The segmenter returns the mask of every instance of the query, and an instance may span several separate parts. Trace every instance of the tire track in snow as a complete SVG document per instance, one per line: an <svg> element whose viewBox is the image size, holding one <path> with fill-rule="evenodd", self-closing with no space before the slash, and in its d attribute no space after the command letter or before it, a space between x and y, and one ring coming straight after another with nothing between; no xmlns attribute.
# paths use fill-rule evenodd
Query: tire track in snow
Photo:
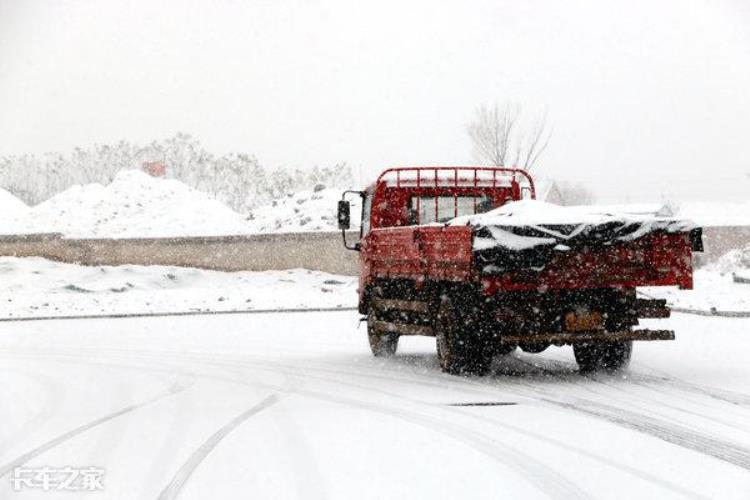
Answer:
<svg viewBox="0 0 750 500"><path fill-rule="evenodd" d="M663 376L656 376L636 373L637 381L642 384L660 384L669 385L675 388L686 392L699 394L724 402L737 406L750 407L750 395L733 391L694 384L673 378L667 375Z"/></svg>
<svg viewBox="0 0 750 500"><path fill-rule="evenodd" d="M377 405L364 401L339 398L332 402L368 409L405 420L448 436L502 463L511 469L527 475L531 471L534 476L535 484L554 497L584 498L586 494L579 490L571 494L570 490L560 489L558 477L550 482L549 476L560 475L534 458L495 440L490 436L469 429L470 436L455 427L440 426L444 419L421 420L402 408L397 410L385 405ZM310 371L334 374L352 375L401 382L411 382L416 384L445 387L445 383L431 378L427 379L398 372L392 375L374 369L366 370L341 369L308 365L295 367L261 358L237 357L236 361L208 356L183 354L181 357L225 366L229 364L247 367L247 362L253 362L253 369L265 365L268 369L290 373L302 374L306 376L382 394L427 406L431 405L407 398L398 394L351 382L318 375L311 375ZM547 437L526 432L493 420L494 425L513 431L529 435L547 443L577 453L615 468L623 472L661 487L688 498L706 498L689 491L679 485L646 472L581 449L575 450L568 445ZM488 395L493 394L492 387L476 378L458 378L451 376L446 379L452 384L460 384L468 389L472 388ZM517 387L503 387L520 396L547 403L552 402L530 394L525 389ZM331 400L331 396L308 392L299 393L318 399ZM524 384L533 389L538 387L530 384ZM504 450L501 455L496 452L500 449ZM495 451L488 443L494 443ZM509 452L513 459L509 464ZM561 374L549 371L558 377ZM537 369L541 368L533 365Z"/></svg>
<svg viewBox="0 0 750 500"><path fill-rule="evenodd" d="M581 413L605 420L619 425L657 438L675 445L713 457L750 471L750 449L736 445L730 442L694 431L686 427L629 411L619 407L615 407L587 400L560 401L544 398L546 402Z"/></svg>
<svg viewBox="0 0 750 500"><path fill-rule="evenodd" d="M127 406L116 411L103 416L64 433L25 453L8 463L0 466L0 478L4 477L17 467L21 466L34 458L59 445L89 430L116 418L142 408L165 398L173 396L185 390L191 386L193 382L184 385L175 384L165 391L145 401Z"/></svg>
<svg viewBox="0 0 750 500"><path fill-rule="evenodd" d="M428 416L388 405L376 404L360 400L342 397L332 394L310 391L298 392L313 398L377 412L407 421L444 435L484 454L515 471L522 477L529 479L534 486L554 497L577 498L586 498L586 494L558 472L541 463L537 459L494 439L493 437L470 428L438 417ZM404 378L412 378L414 383L445 386L444 381L414 377L405 377L406 373L398 372L390 376L375 369L361 371L296 367L266 360L247 357L213 357L197 354L172 354L169 358L196 361L223 366L240 366L244 368L263 369L290 374L310 376L309 370L341 374L380 378L405 382ZM152 358L164 361L164 353L132 350L113 350L116 357L137 357L144 362ZM458 383L465 387L492 394L492 387L475 379L455 379L452 377L445 379L454 384ZM194 374L203 378L213 378L245 385L259 386L243 378L239 380L207 374ZM373 391L371 387L329 378L325 381L352 386ZM415 402L398 394L388 393L403 400ZM663 484L662 485L681 493L680 491ZM434 406L427 403L420 403L426 406ZM624 472L628 472L627 468L621 468ZM255 365L248 365L249 361Z"/></svg>
<svg viewBox="0 0 750 500"><path fill-rule="evenodd" d="M576 364L559 360L547 359L540 359L541 363L534 363L526 359L515 358L516 361L529 366L548 377L554 377L559 381L606 398L610 401L615 400L615 395L610 392L605 394L595 390L591 384L586 384L585 380L595 384L611 388L625 395L616 399L628 406L632 411L634 402L638 401L645 407L647 412L657 414L657 418L671 418L659 410L663 408L706 420L713 424L717 423L741 432L750 433L750 427L729 419L725 418L726 411L716 415L717 408L704 400L692 400L678 399L681 403L710 409L714 414L710 414L687 407L669 403L663 398L653 396L646 393L631 390L634 385L674 398L674 394L670 394L663 386L663 379L629 371L623 373L626 380L604 373L592 373L582 374L578 372ZM720 401L734 403L723 398L718 398L697 386L692 386L674 381L673 387L694 396L709 396ZM572 373L557 372L544 365L549 365ZM748 420L750 415L746 415L744 420Z"/></svg>
<svg viewBox="0 0 750 500"><path fill-rule="evenodd" d="M163 489L158 498L160 500L172 500L177 498L182 489L194 471L201 463L222 440L233 431L251 417L259 413L277 403L281 398L280 393L275 393L268 396L252 407L238 415L211 435L206 441L197 448L184 464L180 467L167 486Z"/></svg>
<svg viewBox="0 0 750 500"><path fill-rule="evenodd" d="M654 416L641 414L619 406L614 406L607 404L577 397L565 400L561 399L546 389L530 384L525 384L531 389L546 395L538 399L547 403L593 417L598 418L696 452L713 457L750 471L750 449L730 442ZM548 375L556 375L554 371L520 360L541 370ZM587 389L578 382L568 381L574 385ZM586 377L587 380L603 384L604 383L595 379Z"/></svg>
<svg viewBox="0 0 750 500"><path fill-rule="evenodd" d="M559 448L565 451L574 453L591 460L596 461L639 479L684 497L699 500L704 500L708 497L696 493L678 484L655 475L612 459L556 439L536 433L520 426L516 426L458 409L452 410L464 416L502 429L520 434ZM432 378L421 378L417 375L409 376L401 371L392 376L385 375L380 371L366 371L326 369L306 367L307 370L344 374L348 376L356 376L392 381L409 382L416 385L438 386L445 389L445 384ZM447 380L453 384L457 384L468 389L481 389L482 395L494 395L491 387L484 384L478 386L471 383L472 379L465 380L451 376ZM357 387L403 399L413 402L413 400L397 394L375 389L370 386L358 386ZM340 383L340 380L328 378L327 380ZM524 469L519 466L519 472ZM551 493L552 497L559 495ZM508 448L505 444L499 445ZM424 405L431 404L419 402Z"/></svg>
<svg viewBox="0 0 750 500"><path fill-rule="evenodd" d="M590 497L574 483L536 458L508 444L498 441L493 437L445 419L402 408L319 391L294 389L296 394L319 400L374 412L402 420L441 434L481 453L511 470L540 490L555 498L586 499ZM309 374L311 367L303 366L292 366L267 359L244 356L220 357L196 353L183 354L169 353L170 358L226 367L259 369L287 375L315 378L348 386L391 395L407 401L414 402L395 394L377 390L367 386ZM208 454L224 437L257 411L252 413L254 407L246 411L249 415L241 414L217 432L219 439L215 444L210 437L207 450L203 453L196 449L197 456L184 464L186 476L181 480L179 471L159 496L159 500L176 498L192 472ZM258 385L247 381L247 377L241 376L237 379L199 373L198 376L248 385ZM164 360L164 352L140 352L141 360L153 356ZM424 403L420 404L434 411L435 406ZM338 371L340 375L348 372Z"/></svg>
<svg viewBox="0 0 750 500"><path fill-rule="evenodd" d="M535 488L541 490L553 498L588 499L589 495L566 477L530 455L511 445L498 441L493 437L447 419L400 407L366 401L333 393L309 390L298 390L300 395L345 406L374 412L411 423L424 428L429 431L436 432L462 444L488 457L506 467L528 482ZM317 376L313 376L309 373L310 367L297 367L264 360L259 362L267 365L273 371L309 377L395 397L403 401L415 402L396 394L378 390L364 385ZM435 406L424 403L420 404L434 412ZM247 367L246 363L233 362L237 367ZM255 364L260 360L250 359ZM218 364L227 365L226 361Z"/></svg>

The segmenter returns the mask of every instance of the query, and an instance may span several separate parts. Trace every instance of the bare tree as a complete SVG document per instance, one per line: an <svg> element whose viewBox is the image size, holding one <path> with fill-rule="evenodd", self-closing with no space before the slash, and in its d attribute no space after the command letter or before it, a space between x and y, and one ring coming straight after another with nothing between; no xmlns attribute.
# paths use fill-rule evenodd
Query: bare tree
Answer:
<svg viewBox="0 0 750 500"><path fill-rule="evenodd" d="M536 120L529 133L519 135L516 141L516 155L514 165L522 168L528 171L532 169L548 146L553 130L548 124L546 111L540 118Z"/></svg>
<svg viewBox="0 0 750 500"><path fill-rule="evenodd" d="M520 114L519 106L508 103L502 108L495 102L491 107L482 104L476 111L476 118L468 127L468 131L473 143L475 156L479 162L498 166L505 165L509 151L513 133Z"/></svg>
<svg viewBox="0 0 750 500"><path fill-rule="evenodd" d="M481 105L476 111L475 119L468 127L468 132L473 144L475 158L480 163L498 166L516 166L529 170L533 168L547 147L553 131L549 125L546 113L536 120L529 131L524 132L521 127L520 118L521 114L519 105L506 103L503 107L495 103L491 106ZM513 160L507 163L513 150Z"/></svg>

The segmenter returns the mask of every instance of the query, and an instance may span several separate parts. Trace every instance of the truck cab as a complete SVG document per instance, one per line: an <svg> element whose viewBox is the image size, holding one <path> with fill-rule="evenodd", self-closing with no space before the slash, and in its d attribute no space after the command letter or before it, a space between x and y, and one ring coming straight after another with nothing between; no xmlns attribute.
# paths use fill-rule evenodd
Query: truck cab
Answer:
<svg viewBox="0 0 750 500"><path fill-rule="evenodd" d="M386 169L376 181L363 191L346 191L339 205L338 217L340 229L349 230L351 223L352 196L362 206L359 240L365 240L372 229L395 227L441 224L460 216L486 212L513 200L536 197L534 182L529 174L519 169L476 167L403 167ZM347 248L357 249L357 244L351 245L345 240Z"/></svg>

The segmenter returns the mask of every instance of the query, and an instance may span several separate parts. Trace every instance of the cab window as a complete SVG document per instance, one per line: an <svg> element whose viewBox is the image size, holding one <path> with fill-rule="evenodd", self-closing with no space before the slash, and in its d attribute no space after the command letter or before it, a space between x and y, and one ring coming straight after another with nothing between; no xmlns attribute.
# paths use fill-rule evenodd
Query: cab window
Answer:
<svg viewBox="0 0 750 500"><path fill-rule="evenodd" d="M486 212L493 208L491 198L485 194L481 196L440 196L436 197L432 196L411 197L410 202L409 225L437 223L444 223L452 219L457 216L469 215Z"/></svg>

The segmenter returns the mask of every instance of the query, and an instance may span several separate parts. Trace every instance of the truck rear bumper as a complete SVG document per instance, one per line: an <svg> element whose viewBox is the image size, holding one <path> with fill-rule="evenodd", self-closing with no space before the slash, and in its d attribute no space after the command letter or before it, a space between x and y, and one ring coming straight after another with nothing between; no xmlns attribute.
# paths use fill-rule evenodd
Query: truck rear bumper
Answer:
<svg viewBox="0 0 750 500"><path fill-rule="evenodd" d="M595 331L568 333L548 333L529 335L520 335L506 334L501 336L501 342L505 344L513 344L534 342L535 343L547 343L557 345L567 345L577 343L631 341L641 341L674 340L675 336L674 332L670 330L654 330L642 329L638 330L614 332Z"/></svg>

